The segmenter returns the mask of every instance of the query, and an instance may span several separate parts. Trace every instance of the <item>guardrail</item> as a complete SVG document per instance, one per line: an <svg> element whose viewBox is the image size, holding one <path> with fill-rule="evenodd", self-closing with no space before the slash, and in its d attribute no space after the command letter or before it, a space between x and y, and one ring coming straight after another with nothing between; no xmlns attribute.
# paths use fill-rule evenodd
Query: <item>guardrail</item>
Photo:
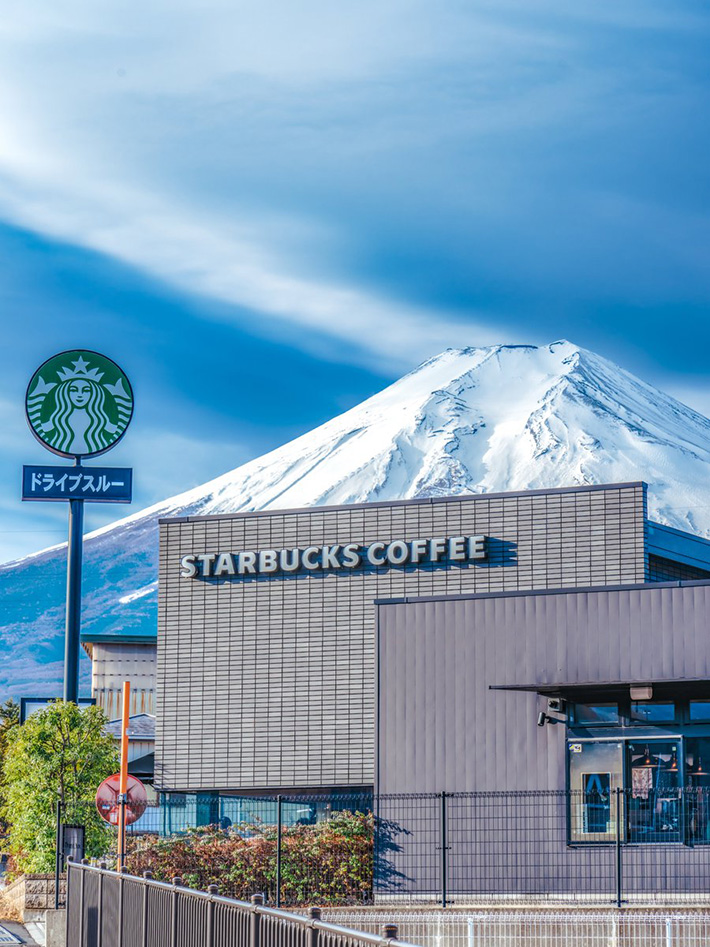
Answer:
<svg viewBox="0 0 710 947"><path fill-rule="evenodd" d="M230 899L218 894L215 885L206 893L186 888L177 876L171 884L89 865L69 861L68 865L67 892L67 947L231 947L413 947L397 940L397 926L384 923L381 935L352 930L321 921L320 908L311 907L307 917L264 906L262 895L252 895L251 903Z"/></svg>

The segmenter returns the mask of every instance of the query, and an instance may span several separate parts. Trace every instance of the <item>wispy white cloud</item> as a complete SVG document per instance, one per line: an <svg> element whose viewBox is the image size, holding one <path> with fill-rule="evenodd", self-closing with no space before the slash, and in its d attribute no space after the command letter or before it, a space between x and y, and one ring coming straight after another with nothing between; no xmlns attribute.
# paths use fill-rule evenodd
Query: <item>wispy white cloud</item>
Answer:
<svg viewBox="0 0 710 947"><path fill-rule="evenodd" d="M222 318L248 321L256 332L271 335L293 326L303 331L301 346L311 350L329 336L350 347L340 351L345 359L392 367L393 363L403 366L460 340L465 331L481 345L499 340L500 332L473 320L464 328L461 323L432 309L410 305L343 283L300 276L239 226L220 219L200 219L198 213L160 202L152 195L107 186L100 194L88 195L79 188L59 198L41 189L35 196L18 199L15 186L7 182L0 192L0 200L13 220L59 239L70 240L108 254L190 293L202 294L249 311L241 315L222 311Z"/></svg>
<svg viewBox="0 0 710 947"><path fill-rule="evenodd" d="M439 307L415 304L359 282L330 265L339 236L318 220L318 213L280 212L265 193L246 196L236 174L225 174L219 196L200 200L221 148L233 151L235 134L250 149L249 92L257 82L262 90L251 104L262 112L275 107L274 121L288 126L287 108L299 95L322 108L330 94L349 84L393 79L414 62L471 55L455 22L465 22L457 10L443 11L432 30L427 4L398 1L333 5L315 0L292 8L285 4L158 4L138 15L76 0L58 16L55 6L42 2L6 24L0 43L5 67L0 92L5 131L0 144L0 207L5 218L37 232L108 254L182 290L231 304L221 310L223 318L241 320L263 334L291 333L295 342L308 349L336 340L333 350L348 360L403 367L447 345L467 340L485 343L501 339L489 314L472 312L456 317ZM199 134L211 137L209 149L190 143L192 166L186 173L181 150L171 151L178 124L195 120ZM521 42L514 32L483 19L475 36L481 56L494 31L500 47ZM293 143L294 159L330 166L327 155L317 153L318 141L304 153ZM310 261L297 249L301 236L310 248ZM271 161L267 144L263 155L251 154L252 162Z"/></svg>
<svg viewBox="0 0 710 947"><path fill-rule="evenodd" d="M376 229L378 219L394 240L408 241L413 225L451 231L449 253L474 262L485 253L487 230L501 246L501 227L507 234L497 266L550 279L551 257L577 239L576 224L600 191L559 182L557 199L575 211L553 222L544 241L537 239L548 198L549 181L528 189L537 169L526 155L531 130L574 128L581 120L598 132L618 109L649 106L628 83L626 59L613 59L601 68L589 57L587 23L602 29L697 33L708 26L687 4L670 8L657 0L613 6L548 0L532 8L522 0L451 2L432 7L428 0L306 0L296 5L274 0L185 0L132 7L76 0L60 5L43 0L15 8L0 30L2 137L0 141L0 211L9 221L119 259L178 289L227 304L208 313L331 357L396 371L448 345L515 340L502 317L483 304L458 311L358 273L346 215L365 203ZM650 62L642 68L666 84L669 70ZM330 191L339 193L340 211L325 212Z"/></svg>

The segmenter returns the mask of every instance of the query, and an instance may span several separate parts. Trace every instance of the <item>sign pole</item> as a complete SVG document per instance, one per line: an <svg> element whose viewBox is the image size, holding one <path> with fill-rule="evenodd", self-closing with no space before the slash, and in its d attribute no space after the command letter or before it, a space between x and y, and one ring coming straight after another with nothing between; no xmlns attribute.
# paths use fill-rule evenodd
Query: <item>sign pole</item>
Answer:
<svg viewBox="0 0 710 947"><path fill-rule="evenodd" d="M77 703L78 685L81 612L81 595L83 544L83 528L84 500L72 498L69 502L69 526L67 572L67 594L66 609L64 685L63 698L65 702ZM75 466L81 466L78 458Z"/></svg>
<svg viewBox="0 0 710 947"><path fill-rule="evenodd" d="M123 695L120 766L119 801L118 855L118 867L119 871L124 867L126 854L126 806L128 790L128 735L130 715L130 681L123 681Z"/></svg>

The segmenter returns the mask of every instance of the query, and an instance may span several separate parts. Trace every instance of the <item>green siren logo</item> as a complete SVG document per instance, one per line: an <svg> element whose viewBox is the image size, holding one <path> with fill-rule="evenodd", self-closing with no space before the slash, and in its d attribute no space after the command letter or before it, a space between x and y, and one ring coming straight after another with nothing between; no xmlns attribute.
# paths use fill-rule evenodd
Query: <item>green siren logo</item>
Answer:
<svg viewBox="0 0 710 947"><path fill-rule="evenodd" d="M32 432L43 445L56 454L66 457L92 456L103 453L116 445L127 429L133 413L133 393L127 377L112 360L93 351L76 350L58 354L44 362L32 377L26 393L26 416Z"/></svg>

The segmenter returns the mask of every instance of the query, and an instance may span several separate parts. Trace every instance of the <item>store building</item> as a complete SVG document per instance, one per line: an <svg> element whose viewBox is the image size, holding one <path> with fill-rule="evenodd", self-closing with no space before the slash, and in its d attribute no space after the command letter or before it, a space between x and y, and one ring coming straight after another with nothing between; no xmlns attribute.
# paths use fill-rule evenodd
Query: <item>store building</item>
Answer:
<svg viewBox="0 0 710 947"><path fill-rule="evenodd" d="M606 790L640 783L638 760L646 754L676 772L679 785L710 767L710 701L710 637L705 633L710 599L710 542L647 521L645 483L610 485L206 517L162 520L157 664L156 787L177 792L236 794L374 788L384 793L584 787L585 774ZM537 726L540 712L557 721Z"/></svg>
<svg viewBox="0 0 710 947"><path fill-rule="evenodd" d="M109 720L120 718L122 711L123 682L127 680L131 682L130 715L155 715L156 665L156 638L145 635L117 634L107 635L84 633L80 636L82 645L92 663L91 698L105 713Z"/></svg>

